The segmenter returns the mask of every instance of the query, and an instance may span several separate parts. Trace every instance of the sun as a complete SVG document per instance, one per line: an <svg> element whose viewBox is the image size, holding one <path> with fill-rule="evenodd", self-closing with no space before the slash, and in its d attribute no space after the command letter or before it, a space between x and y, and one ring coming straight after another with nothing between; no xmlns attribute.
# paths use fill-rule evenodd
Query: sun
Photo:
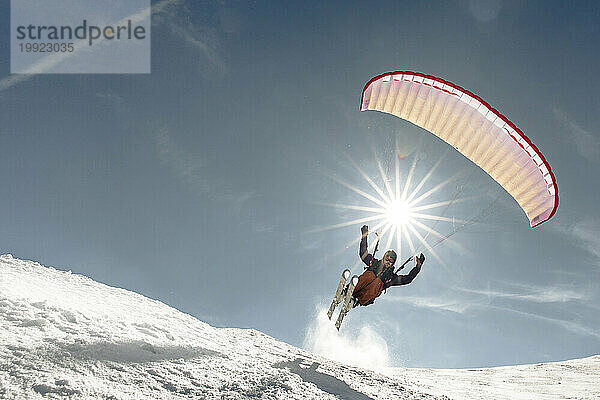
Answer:
<svg viewBox="0 0 600 400"><path fill-rule="evenodd" d="M396 229L402 228L408 224L409 224L411 220L411 216L413 212L410 203L400 200L392 200L387 206L385 210L386 218L386 224L391 225Z"/></svg>
<svg viewBox="0 0 600 400"><path fill-rule="evenodd" d="M364 215L351 220L315 229L310 232L316 232L364 224L368 224L371 233L377 232L380 237L385 237L383 245L387 248L395 247L399 254L413 255L419 252L427 251L443 264L443 262L432 248L452 235L444 235L436 230L440 222L454 224L468 222L444 216L449 206L459 200L455 194L453 200L430 202L432 195L447 186L457 175L451 177L427 190L427 183L444 158L439 158L429 171L418 181L413 182L419 154L415 154L410 168L407 172L401 170L399 157L395 157L393 177L389 177L376 155L375 159L382 184L378 184L351 159L350 161L364 179L361 185L353 185L339 179L334 173L326 176L361 196L366 202L362 204L341 204L319 203L323 205L362 212ZM365 190L365 182L373 191ZM347 247L359 239L354 239Z"/></svg>

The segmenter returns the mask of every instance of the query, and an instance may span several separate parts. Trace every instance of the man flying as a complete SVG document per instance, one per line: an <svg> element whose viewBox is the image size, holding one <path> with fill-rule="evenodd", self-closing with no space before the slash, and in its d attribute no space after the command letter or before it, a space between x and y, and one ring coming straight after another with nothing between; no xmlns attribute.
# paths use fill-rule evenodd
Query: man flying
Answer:
<svg viewBox="0 0 600 400"><path fill-rule="evenodd" d="M394 250L387 250L381 260L376 259L372 254L368 253L368 247L367 243L368 229L367 224L361 227L362 238L361 236L359 255L364 263L367 265L366 269L360 277L354 289L353 294L355 300L354 306L360 305L365 306L372 304L377 297L386 289L392 286L406 285L412 282L420 271L425 258L422 253L415 258L416 266L410 271L408 275L399 275L394 270L394 265L398 256Z"/></svg>

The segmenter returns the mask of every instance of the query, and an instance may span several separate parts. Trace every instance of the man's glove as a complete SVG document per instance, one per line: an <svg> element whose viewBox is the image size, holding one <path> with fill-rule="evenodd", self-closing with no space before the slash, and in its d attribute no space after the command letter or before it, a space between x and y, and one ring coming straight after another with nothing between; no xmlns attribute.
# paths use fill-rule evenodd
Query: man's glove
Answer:
<svg viewBox="0 0 600 400"><path fill-rule="evenodd" d="M420 255L415 258L416 264L416 265L420 267L423 263L425 259L425 257L422 252Z"/></svg>
<svg viewBox="0 0 600 400"><path fill-rule="evenodd" d="M361 228L361 232L363 236L369 235L368 234L368 227L367 225L363 225Z"/></svg>

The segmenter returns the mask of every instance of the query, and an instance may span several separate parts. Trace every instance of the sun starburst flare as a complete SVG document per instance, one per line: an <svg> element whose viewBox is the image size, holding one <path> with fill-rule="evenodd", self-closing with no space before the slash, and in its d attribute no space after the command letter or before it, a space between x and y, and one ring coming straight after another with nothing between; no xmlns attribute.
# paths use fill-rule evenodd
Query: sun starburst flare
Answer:
<svg viewBox="0 0 600 400"><path fill-rule="evenodd" d="M386 173L379 159L375 157L380 177L383 184L379 185L351 159L349 160L357 170L368 185L376 192L372 193L346 182L331 174L326 176L367 200L368 204L343 204L319 203L323 205L343 209L364 212L365 214L355 219L315 229L310 232L318 232L362 224L370 224L370 232L377 232L384 239L381 244L388 248L395 246L399 253L413 255L419 252L426 251L443 265L445 264L434 250L435 244L447 239L449 235L444 235L435 229L440 222L451 223L449 230L466 221L444 216L449 207L456 202L467 200L468 198L458 199L456 194L452 200L440 201L425 203L427 199L457 178L458 174L451 177L429 189L425 190L426 183L441 163L443 157L438 160L422 179L413 183L418 157L416 153L405 179L402 179L399 157L395 157L394 176L391 180ZM347 247L357 242L358 238L345 245ZM440 209L439 213L431 213L436 209ZM435 242L428 241L431 237Z"/></svg>

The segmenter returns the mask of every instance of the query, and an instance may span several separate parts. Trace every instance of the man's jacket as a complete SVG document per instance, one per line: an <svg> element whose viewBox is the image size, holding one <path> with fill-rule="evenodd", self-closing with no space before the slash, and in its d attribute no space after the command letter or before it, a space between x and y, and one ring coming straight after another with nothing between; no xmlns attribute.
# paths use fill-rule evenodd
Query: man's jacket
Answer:
<svg viewBox="0 0 600 400"><path fill-rule="evenodd" d="M394 273L394 265L386 270L383 269L383 264L381 260L374 258L372 254L368 253L367 235L363 235L360 242L359 255L364 263L367 265L366 270L371 271L383 282L383 290L384 290L392 286L405 285L411 283L420 271L421 267L420 266L416 266L410 271L408 275L400 275Z"/></svg>

